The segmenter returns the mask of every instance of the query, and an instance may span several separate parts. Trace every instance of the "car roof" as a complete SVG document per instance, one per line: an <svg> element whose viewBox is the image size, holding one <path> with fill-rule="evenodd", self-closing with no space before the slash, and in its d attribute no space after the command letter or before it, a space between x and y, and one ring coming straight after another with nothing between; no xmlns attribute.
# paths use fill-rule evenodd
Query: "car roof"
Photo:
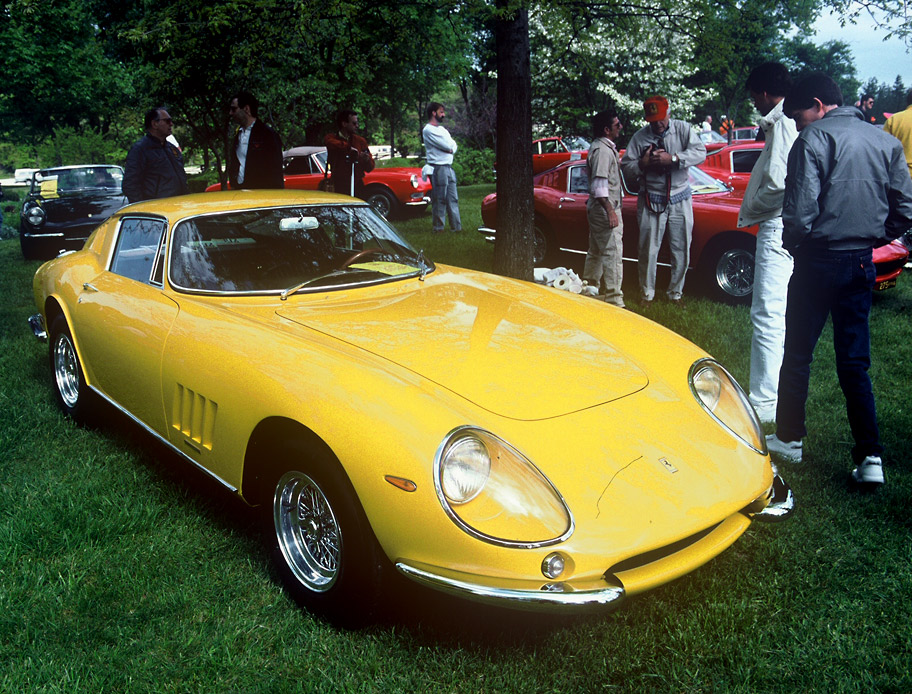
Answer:
<svg viewBox="0 0 912 694"><path fill-rule="evenodd" d="M284 151L283 156L288 157L309 156L316 153L325 151L326 148L322 146L298 146Z"/></svg>
<svg viewBox="0 0 912 694"><path fill-rule="evenodd" d="M82 164L78 165L70 165L46 167L34 170L37 172L67 170L90 168L100 168L104 167L109 168L115 168L122 169L122 167L114 164Z"/></svg>
<svg viewBox="0 0 912 694"><path fill-rule="evenodd" d="M143 201L126 206L117 211L116 216L131 214L153 214L175 219L207 214L232 211L314 204L354 204L367 205L362 201L340 194L312 191L276 189L258 190L216 191Z"/></svg>

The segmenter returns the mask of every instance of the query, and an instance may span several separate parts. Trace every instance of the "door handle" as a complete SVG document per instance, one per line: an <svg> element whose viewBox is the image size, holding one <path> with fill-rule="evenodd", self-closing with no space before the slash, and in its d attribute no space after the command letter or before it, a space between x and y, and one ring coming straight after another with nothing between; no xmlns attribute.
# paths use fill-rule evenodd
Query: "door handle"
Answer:
<svg viewBox="0 0 912 694"><path fill-rule="evenodd" d="M98 292L99 290L93 285L91 283L85 282L83 285L83 289L86 291Z"/></svg>

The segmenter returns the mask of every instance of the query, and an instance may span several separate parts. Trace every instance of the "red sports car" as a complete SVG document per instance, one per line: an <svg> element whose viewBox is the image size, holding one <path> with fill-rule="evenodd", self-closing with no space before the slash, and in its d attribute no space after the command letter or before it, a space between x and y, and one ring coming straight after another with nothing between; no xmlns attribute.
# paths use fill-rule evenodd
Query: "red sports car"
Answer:
<svg viewBox="0 0 912 694"><path fill-rule="evenodd" d="M422 178L421 169L414 167L378 167L363 177L367 192L366 200L373 208L384 216L389 217L402 213L407 208L425 209L430 203L431 182ZM284 177L286 189L313 190L325 190L326 170L326 147L301 146L284 151ZM207 187L207 192L221 189L220 183Z"/></svg>
<svg viewBox="0 0 912 694"><path fill-rule="evenodd" d="M729 145L708 153L706 158L699 168L716 178L729 185L737 192L743 193L746 188L753 167L759 157L764 145L763 142L748 141Z"/></svg>
<svg viewBox="0 0 912 694"><path fill-rule="evenodd" d="M742 197L700 169L691 166L690 181L693 192L694 223L690 267L705 284L711 296L720 300L739 303L749 303L752 290L757 226L739 230L736 224ZM588 247L588 224L586 214L586 202L588 198L588 171L584 162L571 161L535 177L534 200L535 264L557 265L560 252L585 255ZM894 286L909 253L898 240L875 251L874 259L877 270L876 290ZM625 188L622 209L624 225L624 260L636 262L638 256L638 228L636 214L637 198ZM496 234L496 193L488 196L482 202L483 225L478 231L492 239ZM666 242L658 259L661 266L670 265Z"/></svg>
<svg viewBox="0 0 912 694"><path fill-rule="evenodd" d="M576 137L563 138L559 137L547 137L533 141L533 174L537 174L557 166L565 161L583 159L587 158L590 143L582 138Z"/></svg>

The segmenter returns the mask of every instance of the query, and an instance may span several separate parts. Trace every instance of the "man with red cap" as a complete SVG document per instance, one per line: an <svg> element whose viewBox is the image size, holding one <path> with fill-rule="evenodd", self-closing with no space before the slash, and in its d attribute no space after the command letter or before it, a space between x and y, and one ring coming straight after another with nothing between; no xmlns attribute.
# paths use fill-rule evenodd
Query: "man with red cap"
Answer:
<svg viewBox="0 0 912 694"><path fill-rule="evenodd" d="M653 96L644 101L644 114L647 125L635 133L629 143L621 163L626 180L631 183L638 181L639 191L637 208L639 231L639 254L638 273L642 299L647 302L654 300L658 253L667 228L671 255L671 276L666 295L674 303L680 303L689 259L693 224L692 195L688 180L688 168L702 163L706 156L706 149L695 130L687 122L668 118L668 100L662 96Z"/></svg>

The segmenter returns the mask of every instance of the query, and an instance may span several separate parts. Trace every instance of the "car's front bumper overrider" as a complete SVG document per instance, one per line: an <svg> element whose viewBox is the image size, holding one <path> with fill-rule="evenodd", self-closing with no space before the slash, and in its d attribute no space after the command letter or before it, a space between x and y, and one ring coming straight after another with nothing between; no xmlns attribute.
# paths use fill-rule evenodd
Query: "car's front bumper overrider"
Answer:
<svg viewBox="0 0 912 694"><path fill-rule="evenodd" d="M41 314L35 314L29 317L28 322L35 337L44 343L47 339L47 333L44 318Z"/></svg>
<svg viewBox="0 0 912 694"><path fill-rule="evenodd" d="M745 511L748 516L755 520L767 522L778 522L789 519L794 513L796 506L796 501L791 489L774 468L774 479L769 491L769 501L763 509L755 512Z"/></svg>
<svg viewBox="0 0 912 694"><path fill-rule="evenodd" d="M405 202L405 206L418 206L425 207L430 205L431 201L429 196L426 195L419 198L414 197Z"/></svg>
<svg viewBox="0 0 912 694"><path fill-rule="evenodd" d="M569 584L558 581L539 583L537 587L519 585L528 582L506 581L498 584L486 582L482 577L471 577L471 581L449 576L402 561L396 563L396 568L404 575L435 590L469 600L513 609L540 612L554 612L564 614L582 614L616 609L626 597L626 591L619 581L615 585L606 576L583 586Z"/></svg>

